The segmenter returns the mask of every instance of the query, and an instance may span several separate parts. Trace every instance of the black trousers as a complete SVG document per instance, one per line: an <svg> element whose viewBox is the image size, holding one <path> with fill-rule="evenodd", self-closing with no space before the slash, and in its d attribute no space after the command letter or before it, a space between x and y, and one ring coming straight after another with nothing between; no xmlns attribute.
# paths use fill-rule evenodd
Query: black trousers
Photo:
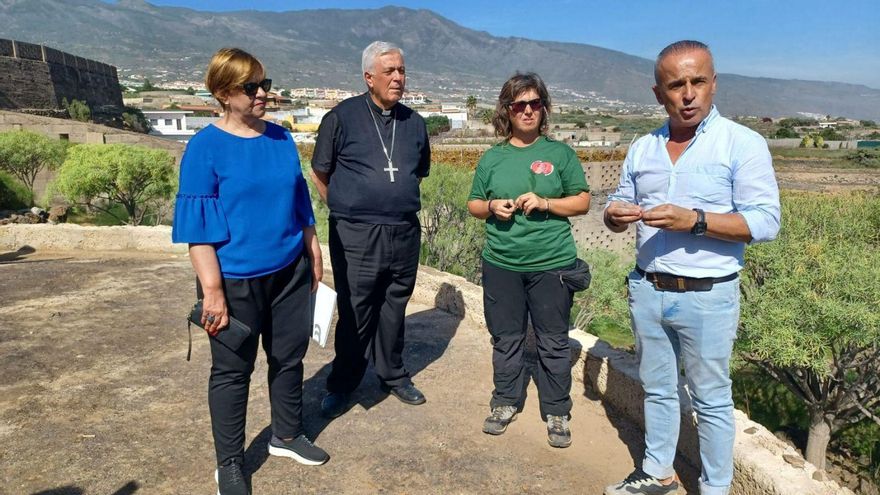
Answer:
<svg viewBox="0 0 880 495"><path fill-rule="evenodd" d="M312 277L309 257L302 253L295 261L277 272L249 279L224 279L223 283L229 314L249 326L253 334L234 352L214 338L210 338L212 358L208 395L214 441L218 466L233 458L243 463L246 417L250 378L254 368L260 336L267 359L272 431L277 436L285 438L297 436L302 433L302 415L303 359L309 346L311 330L310 290ZM198 298L202 297L201 285L197 284Z"/></svg>
<svg viewBox="0 0 880 495"><path fill-rule="evenodd" d="M329 222L329 247L336 291L339 316L335 332L335 357L327 382L328 392L345 393L353 391L362 380L368 361L372 361L379 380L390 386L402 386L411 382L409 373L404 366L402 358L405 330L405 309L414 289L419 259L421 231L417 220L405 225L382 225L354 222L332 217Z"/></svg>
<svg viewBox="0 0 880 495"><path fill-rule="evenodd" d="M515 272L498 267L484 260L482 275L484 298L484 310L493 345L493 379L495 387L489 406L521 405L526 382L526 369L524 357L529 315L535 332L538 360L536 383L539 397L541 418L547 415L568 416L573 405L570 397L571 381L571 355L568 337L569 319L573 295L561 282L558 277L548 272Z"/></svg>

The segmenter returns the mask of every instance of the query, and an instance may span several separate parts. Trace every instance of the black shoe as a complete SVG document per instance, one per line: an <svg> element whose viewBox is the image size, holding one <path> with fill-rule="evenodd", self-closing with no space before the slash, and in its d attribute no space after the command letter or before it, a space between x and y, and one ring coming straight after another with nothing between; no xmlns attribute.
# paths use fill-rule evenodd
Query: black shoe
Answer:
<svg viewBox="0 0 880 495"><path fill-rule="evenodd" d="M346 410L349 400L349 394L345 393L329 392L321 402L321 412L323 417L332 419L341 416Z"/></svg>
<svg viewBox="0 0 880 495"><path fill-rule="evenodd" d="M330 457L324 450L314 445L306 436L301 434L289 442L285 442L273 434L268 445L268 452L272 455L291 458L302 464L309 465L321 465L327 462Z"/></svg>
<svg viewBox="0 0 880 495"><path fill-rule="evenodd" d="M403 402L412 405L419 405L426 402L425 396L411 383L393 387L384 384L380 384L380 388L386 393L388 393L396 397Z"/></svg>
<svg viewBox="0 0 880 495"><path fill-rule="evenodd" d="M244 476L241 469L241 465L233 460L217 468L215 472L215 480L218 485L217 495L251 495L251 490L248 481Z"/></svg>

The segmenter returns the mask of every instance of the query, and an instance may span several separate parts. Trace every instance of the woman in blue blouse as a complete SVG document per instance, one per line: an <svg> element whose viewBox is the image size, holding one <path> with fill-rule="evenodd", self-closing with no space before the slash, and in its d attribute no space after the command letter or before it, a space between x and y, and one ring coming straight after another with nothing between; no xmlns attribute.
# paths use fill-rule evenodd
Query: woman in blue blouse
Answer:
<svg viewBox="0 0 880 495"><path fill-rule="evenodd" d="M272 432L268 453L290 457L304 464L319 465L330 459L325 452L311 443L302 429L302 404L303 360L311 335L310 295L322 277L322 261L309 194L292 136L284 128L262 120L271 80L265 78L265 71L259 60L239 49L223 48L214 55L207 70L206 86L223 107L224 117L199 132L190 141L182 159L172 238L174 242L188 243L191 261L197 275L197 294L203 301L202 323L212 337L226 330L230 316L250 326L251 334L235 351L215 338L210 339L212 363L209 385L209 404L218 468L215 475L221 495L250 494L250 484L242 473L249 382L257 354L259 336L267 356Z"/></svg>

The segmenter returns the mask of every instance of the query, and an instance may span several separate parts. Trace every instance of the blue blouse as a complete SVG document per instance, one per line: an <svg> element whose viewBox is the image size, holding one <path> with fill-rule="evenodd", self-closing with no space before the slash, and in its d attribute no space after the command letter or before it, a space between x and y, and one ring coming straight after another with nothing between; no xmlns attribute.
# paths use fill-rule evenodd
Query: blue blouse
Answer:
<svg viewBox="0 0 880 495"><path fill-rule="evenodd" d="M171 241L178 243L209 243L215 246L223 278L251 278L275 272L295 260L303 249L303 228L315 224L307 183L302 174L298 153L291 134L280 126L268 122L262 135L250 138L235 136L213 125L204 128L189 141L182 159Z"/></svg>

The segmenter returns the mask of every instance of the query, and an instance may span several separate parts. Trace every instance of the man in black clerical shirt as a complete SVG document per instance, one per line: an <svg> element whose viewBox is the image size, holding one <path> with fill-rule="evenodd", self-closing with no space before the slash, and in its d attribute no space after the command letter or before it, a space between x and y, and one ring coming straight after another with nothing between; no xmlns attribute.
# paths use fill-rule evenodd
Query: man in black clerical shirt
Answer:
<svg viewBox="0 0 880 495"><path fill-rule="evenodd" d="M322 403L322 413L328 417L337 417L347 409L350 394L362 380L368 361L372 360L382 388L405 403L415 405L425 403L425 397L413 384L403 362L405 308L414 289L419 257L421 232L417 214L420 208L420 180L429 174L430 150L426 126L421 116L399 102L405 87L405 69L402 49L390 43L375 41L364 50L362 58L363 76L369 91L343 101L325 116L321 123L313 157L311 176L322 198L329 205L329 250L338 299L339 316L335 337L335 356L327 384L327 394Z"/></svg>

